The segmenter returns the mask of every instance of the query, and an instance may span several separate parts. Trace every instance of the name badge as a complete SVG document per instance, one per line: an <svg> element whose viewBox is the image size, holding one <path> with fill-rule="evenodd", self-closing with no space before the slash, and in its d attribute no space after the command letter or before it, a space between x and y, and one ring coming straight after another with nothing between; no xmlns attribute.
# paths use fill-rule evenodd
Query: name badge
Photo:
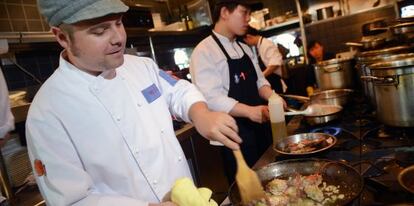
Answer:
<svg viewBox="0 0 414 206"><path fill-rule="evenodd" d="M145 89L141 91L148 103L151 103L161 96L161 94L159 90L155 84L153 84L151 85Z"/></svg>

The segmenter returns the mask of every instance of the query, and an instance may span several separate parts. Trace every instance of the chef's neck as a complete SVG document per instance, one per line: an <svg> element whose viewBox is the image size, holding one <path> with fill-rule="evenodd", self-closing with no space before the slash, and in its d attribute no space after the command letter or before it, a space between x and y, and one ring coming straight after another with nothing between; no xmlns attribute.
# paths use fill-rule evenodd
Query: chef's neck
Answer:
<svg viewBox="0 0 414 206"><path fill-rule="evenodd" d="M219 21L215 24L213 31L219 34L228 38L229 40L230 41L234 41L236 38L236 34L229 29L223 22Z"/></svg>

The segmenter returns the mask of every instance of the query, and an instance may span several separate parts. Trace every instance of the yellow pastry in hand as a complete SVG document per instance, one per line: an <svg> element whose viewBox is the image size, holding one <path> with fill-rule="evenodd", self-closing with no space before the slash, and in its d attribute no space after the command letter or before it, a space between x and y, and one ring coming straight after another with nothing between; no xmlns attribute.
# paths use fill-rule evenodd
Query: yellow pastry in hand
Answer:
<svg viewBox="0 0 414 206"><path fill-rule="evenodd" d="M176 181L171 192L171 200L176 204L180 206L217 206L217 203L212 199L211 198L212 192L210 189L206 188L201 188L197 189L192 181L188 178L182 178L177 180Z"/></svg>

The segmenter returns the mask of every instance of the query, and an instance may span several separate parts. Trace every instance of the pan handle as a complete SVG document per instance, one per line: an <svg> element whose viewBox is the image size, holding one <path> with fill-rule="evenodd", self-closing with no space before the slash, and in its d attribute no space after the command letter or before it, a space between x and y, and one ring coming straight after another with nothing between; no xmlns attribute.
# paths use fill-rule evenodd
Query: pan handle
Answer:
<svg viewBox="0 0 414 206"><path fill-rule="evenodd" d="M333 64L335 65L331 66L327 66L323 67L323 69L325 73L329 73L336 72L342 70L342 66L340 65Z"/></svg>
<svg viewBox="0 0 414 206"><path fill-rule="evenodd" d="M304 102L306 102L310 101L310 98L308 97L296 95L282 94L279 95L286 98L289 98Z"/></svg>

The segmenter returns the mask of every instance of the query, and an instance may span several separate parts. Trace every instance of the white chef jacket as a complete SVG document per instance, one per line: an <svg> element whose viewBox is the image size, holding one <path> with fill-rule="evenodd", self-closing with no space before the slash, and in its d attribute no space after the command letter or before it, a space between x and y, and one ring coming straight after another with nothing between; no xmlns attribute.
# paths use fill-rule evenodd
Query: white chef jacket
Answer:
<svg viewBox="0 0 414 206"><path fill-rule="evenodd" d="M259 55L265 66L281 66L283 65L283 60L282 56L277 47L272 41L266 38L262 37L261 36L256 47L258 50ZM287 86L283 79L280 79L281 85L282 83L282 88L283 92L286 92L287 88ZM272 72L277 75L282 76L282 72L281 67L280 67L274 71Z"/></svg>
<svg viewBox="0 0 414 206"><path fill-rule="evenodd" d="M5 81L5 79L2 72L0 67L0 138L3 138L9 131L14 130L14 118L11 112L10 104L9 99L9 94L7 85Z"/></svg>
<svg viewBox="0 0 414 206"><path fill-rule="evenodd" d="M259 39L257 46L258 52L263 62L266 66L281 66L283 63L282 56L279 51L276 45L270 40L266 38L260 36L261 40ZM281 71L282 70L278 69L273 72L281 77Z"/></svg>
<svg viewBox="0 0 414 206"><path fill-rule="evenodd" d="M146 205L150 202L159 202L170 189L177 178L191 177L186 159L173 130L171 114L189 122L188 112L193 103L205 100L199 91L190 83L182 80L177 82L159 70L157 66L151 59L125 55L125 60L122 66L116 69L117 76L110 80L90 75L76 68L61 57L59 67L43 85L37 94L30 108L26 125L29 154L32 164L35 159L41 160L46 170L46 175L37 177L39 188L48 205L55 206L65 205L88 206L129 206Z"/></svg>
<svg viewBox="0 0 414 206"><path fill-rule="evenodd" d="M190 70L192 81L200 90L207 100L209 108L215 111L229 112L235 105L238 101L232 98L228 97L228 93L230 85L229 78L229 68L226 57L212 37L210 36L200 42L196 47L191 55ZM243 56L243 52L237 42L217 33L213 31L229 55L233 59L238 59ZM240 43L246 53L252 61L258 77L257 86L259 88L266 85L270 85L263 75L258 65L257 59L250 48L245 43Z"/></svg>

